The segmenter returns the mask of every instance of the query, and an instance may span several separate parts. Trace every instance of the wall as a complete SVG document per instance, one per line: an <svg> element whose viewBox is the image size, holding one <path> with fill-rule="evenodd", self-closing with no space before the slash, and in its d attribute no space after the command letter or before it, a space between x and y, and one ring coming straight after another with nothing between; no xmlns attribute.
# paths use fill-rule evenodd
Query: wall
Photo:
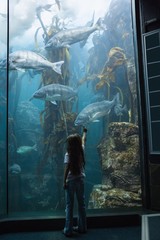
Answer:
<svg viewBox="0 0 160 240"><path fill-rule="evenodd" d="M144 188L144 194L145 206L154 210L159 210L160 208L160 151L158 143L158 137L160 133L157 127L154 131L153 123L156 123L159 127L159 121L158 117L159 113L159 108L158 99L160 98L155 95L159 94L160 88L159 84L160 76L159 69L160 59L160 55L156 53L159 51L160 39L159 35L160 23L160 3L158 0L154 2L150 0L141 0L140 2L136 0L137 36L138 46L139 68L140 90L142 109L143 140L144 160L143 164L144 170L143 174ZM152 38L151 42L153 46L147 47L147 39ZM157 32L158 35L157 40L155 33ZM157 144L157 148L154 148L154 142L156 146ZM155 99L154 104L153 103L152 99ZM154 41L156 43L154 46ZM152 68L152 72L150 71ZM156 109L156 111L152 112Z"/></svg>

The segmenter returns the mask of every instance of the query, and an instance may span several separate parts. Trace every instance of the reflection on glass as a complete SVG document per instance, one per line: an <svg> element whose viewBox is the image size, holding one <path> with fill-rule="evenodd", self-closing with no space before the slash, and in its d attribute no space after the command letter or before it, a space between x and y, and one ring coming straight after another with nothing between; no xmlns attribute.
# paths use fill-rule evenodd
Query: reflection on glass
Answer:
<svg viewBox="0 0 160 240"><path fill-rule="evenodd" d="M131 0L112 1L100 0L88 1L84 8L84 1L74 1L70 0L62 1L50 1L40 2L20 0L10 2L10 23L9 89L9 212L36 212L49 211L53 214L60 210L64 213L64 192L62 188L63 180L63 162L65 150L65 141L68 134L77 132L81 134L83 126L87 127L88 131L85 153L86 161L86 199L88 209L127 207L134 207L141 206L141 190L139 160L139 142L135 64L131 15ZM5 59L2 60L1 67L5 67Z"/></svg>
<svg viewBox="0 0 160 240"><path fill-rule="evenodd" d="M6 64L4 69L0 68L0 197L0 216L3 215L3 216L7 213L7 209L6 205L7 201L6 194L7 187L6 176L7 172L6 161L6 133L6 122L7 122L6 118L7 100L6 95L7 83L7 79ZM2 0L0 3L0 21L1 25L0 38L0 65L2 60L2 59L6 58L7 53L7 49L6 45L7 41L7 10L6 12L7 6L7 1L4 0L2 4Z"/></svg>

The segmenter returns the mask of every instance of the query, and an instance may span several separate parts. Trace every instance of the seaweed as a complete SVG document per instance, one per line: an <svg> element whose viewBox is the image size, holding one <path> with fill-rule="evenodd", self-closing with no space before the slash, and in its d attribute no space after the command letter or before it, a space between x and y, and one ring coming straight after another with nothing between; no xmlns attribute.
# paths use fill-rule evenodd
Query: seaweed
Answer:
<svg viewBox="0 0 160 240"><path fill-rule="evenodd" d="M56 179L58 196L57 197L58 201L55 207L61 207L62 193L61 189L62 189L63 155L63 151L65 140L69 133L75 131L73 124L76 116L72 113L66 111L72 108L72 102L68 103L63 101L57 103L57 107L58 108L54 109L53 104L47 101L46 100L44 110L40 114L40 119L41 125L43 129L43 155L38 165L37 170L37 174L39 178L42 182L43 174L47 165L50 164L51 166L55 165L57 170L55 172L56 176L55 177ZM53 50L51 49L47 51L47 59L53 62L61 60L65 62L62 67L62 76L52 71L43 71L42 76L42 82L44 86L53 83L57 83L65 85L69 85L70 72L69 71L69 64L70 56L68 48L64 48L60 49ZM54 18L51 26L48 32L46 33L47 37L45 40L46 41L57 31L59 30L58 19Z"/></svg>

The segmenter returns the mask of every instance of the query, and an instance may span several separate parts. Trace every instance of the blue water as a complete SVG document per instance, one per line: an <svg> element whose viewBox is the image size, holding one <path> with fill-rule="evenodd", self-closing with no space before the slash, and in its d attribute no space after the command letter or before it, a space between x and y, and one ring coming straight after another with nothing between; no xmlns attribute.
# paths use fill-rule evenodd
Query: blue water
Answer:
<svg viewBox="0 0 160 240"><path fill-rule="evenodd" d="M38 32L37 41L39 45L39 49L36 48L35 34L37 29L37 22L33 26L33 39L29 36L29 41L21 34L24 39L22 46L20 38L12 42L11 51L22 50L38 51L47 58L50 62L64 60L65 62L62 68L62 77L50 70L46 70L41 72L14 70L9 70L8 94L8 127L6 117L6 105L1 106L0 111L0 129L1 135L0 139L6 144L6 129L8 128L8 169L15 164L19 164L21 172L8 172L9 186L9 212L42 211L53 211L59 209L64 210L64 192L62 188L63 176L63 159L65 152L65 142L68 132L76 131L82 135L82 126L74 127L74 119L71 123L67 118L65 114L74 114L74 118L88 105L94 102L105 100L111 101L116 94L119 93L122 105L126 104L127 108L127 112L121 117L116 116L113 110L108 113L107 117L98 118L95 122L90 122L86 124L88 130L85 150L86 166L86 200L88 206L89 198L94 186L98 184L102 184L103 177L102 160L97 148L103 139L107 138L108 122L127 122L131 121L135 124L136 121L130 119L130 111L133 111L132 115L136 116L137 110L137 106L131 104L131 99L136 99L136 92L133 98L128 76L125 66L126 62L122 62L125 53L127 63L134 59L133 42L131 16L131 2L128 0L123 1L123 3L112 0L109 9L107 8L104 16L98 16L95 9L95 23L99 17L103 19L104 28L93 33L89 37L85 46L80 48L79 43L73 44L66 51L58 50L54 50L47 53L44 49L45 40L42 35L43 29ZM78 91L78 98L67 102L63 102L63 105L59 102L55 105L39 99L31 99L33 94L41 87L50 83L58 83L70 86ZM1 84L1 89L0 96L6 97L6 80L3 80L5 84ZM29 147L29 152L18 153L18 148L25 146ZM64 27L70 28L76 20L76 14L73 14L71 23ZM65 8L60 10L65 15L70 9ZM3 176L6 172L7 168L3 161ZM90 10L86 22L91 21ZM111 56L115 50L117 52L111 61ZM101 10L106 9L106 4L101 6ZM49 11L44 10L45 14L51 15ZM0 153L5 151L1 147ZM3 182L3 189L7 186ZM133 79L129 79L135 82L135 75ZM105 66L107 67L104 73L103 71ZM5 154L3 159L6 160ZM17 188L17 192L13 191Z"/></svg>

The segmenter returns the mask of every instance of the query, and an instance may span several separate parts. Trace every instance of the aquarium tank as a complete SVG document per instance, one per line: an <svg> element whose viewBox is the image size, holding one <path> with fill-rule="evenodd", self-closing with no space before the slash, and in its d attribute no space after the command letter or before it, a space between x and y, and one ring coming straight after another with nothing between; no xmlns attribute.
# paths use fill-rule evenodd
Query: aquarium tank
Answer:
<svg viewBox="0 0 160 240"><path fill-rule="evenodd" d="M0 215L8 214L30 216L47 214L52 215L65 215L65 193L63 187L64 156L66 149L66 137L74 132L82 135L83 127L87 128L87 139L85 149L86 171L85 186L87 212L102 210L103 211L122 208L136 208L142 206L140 161L139 124L137 92L137 82L135 62L135 48L133 38L132 0L89 0L85 1L79 0L36 0L0 0L0 21L1 25L0 40L0 124L1 131L0 138Z"/></svg>

